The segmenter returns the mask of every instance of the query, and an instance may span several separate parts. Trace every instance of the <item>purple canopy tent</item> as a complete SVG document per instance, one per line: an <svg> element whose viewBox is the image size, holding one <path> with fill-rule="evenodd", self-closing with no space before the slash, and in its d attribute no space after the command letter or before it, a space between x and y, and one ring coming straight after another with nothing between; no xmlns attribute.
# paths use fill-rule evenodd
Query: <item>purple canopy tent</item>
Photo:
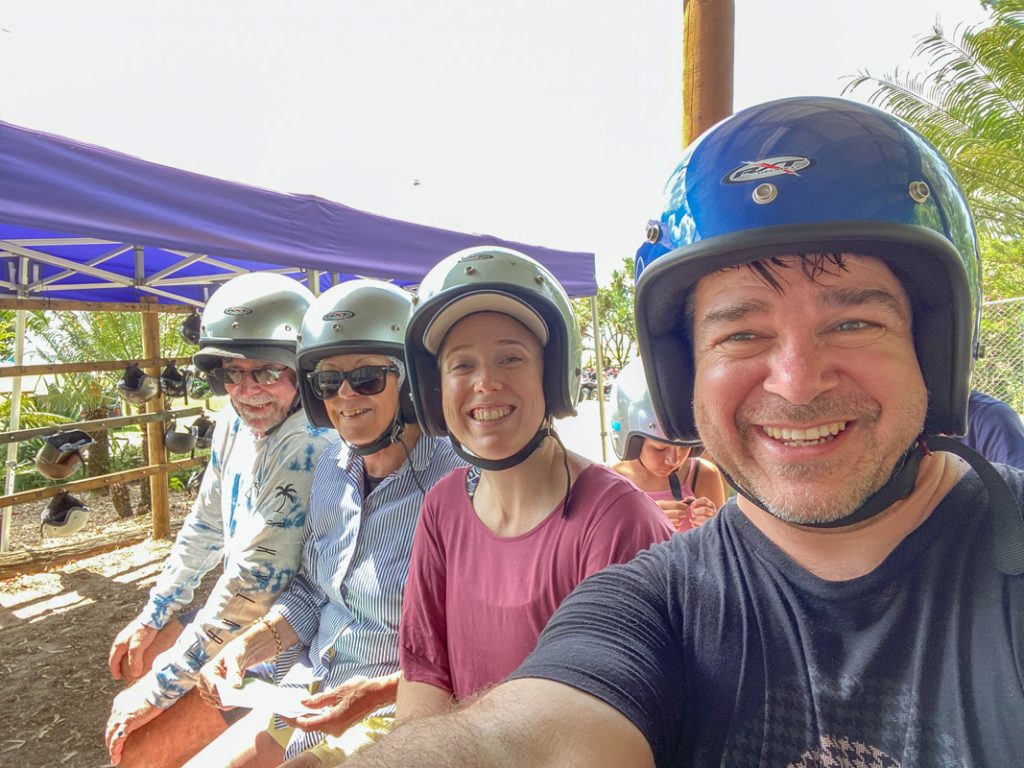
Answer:
<svg viewBox="0 0 1024 768"><path fill-rule="evenodd" d="M594 254L561 251L479 235L455 232L374 215L313 196L278 193L183 171L90 145L0 122L0 295L110 302L130 302L154 295L162 302L204 304L214 285L242 272L264 270L316 274L321 288L354 275L394 280L405 285L418 283L428 269L447 254L472 245L503 245L525 252L548 266L572 297L596 294Z"/></svg>
<svg viewBox="0 0 1024 768"><path fill-rule="evenodd" d="M553 250L482 235L454 232L374 215L313 196L276 193L155 164L106 149L0 122L0 298L37 298L110 303L136 303L144 297L156 297L159 302L203 306L217 285L241 272L272 271L287 273L320 289L355 276L389 279L403 285L417 284L433 265L452 252L476 245L503 245L525 252L547 266L572 296L594 296L596 291L594 254ZM20 375L13 388L10 429L18 430ZM0 527L0 552L7 551L10 507L4 507ZM20 366L24 332L24 311L19 311L15 363ZM8 444L7 495L13 491L13 442Z"/></svg>

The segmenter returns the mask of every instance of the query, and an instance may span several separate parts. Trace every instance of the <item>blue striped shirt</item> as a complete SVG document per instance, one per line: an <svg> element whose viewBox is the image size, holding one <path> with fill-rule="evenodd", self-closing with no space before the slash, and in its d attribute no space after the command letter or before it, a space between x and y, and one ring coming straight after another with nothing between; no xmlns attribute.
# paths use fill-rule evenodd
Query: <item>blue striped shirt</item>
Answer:
<svg viewBox="0 0 1024 768"><path fill-rule="evenodd" d="M398 628L411 548L423 496L410 469L409 459L363 498L363 459L339 443L324 451L314 473L301 570L276 600L273 611L282 615L308 649L314 673L322 681L321 690L329 690L353 676L378 677L398 671ZM412 468L425 490L462 463L446 439L421 435L411 454Z"/></svg>

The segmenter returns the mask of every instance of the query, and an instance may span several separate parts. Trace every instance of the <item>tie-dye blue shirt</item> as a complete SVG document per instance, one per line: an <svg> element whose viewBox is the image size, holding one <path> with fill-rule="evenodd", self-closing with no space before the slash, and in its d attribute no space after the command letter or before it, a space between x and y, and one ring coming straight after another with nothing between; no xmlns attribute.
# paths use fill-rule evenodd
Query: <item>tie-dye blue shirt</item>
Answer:
<svg viewBox="0 0 1024 768"><path fill-rule="evenodd" d="M336 431L311 427L302 411L295 413L264 438L257 438L229 406L218 413L211 456L196 500L179 533L139 619L149 626L160 628L192 601L195 588L207 572L222 562L224 570L203 606L172 648L157 657L147 677L150 703L165 709L194 686L200 668L230 640L267 611L277 595L295 575L300 561L313 472L321 452L337 439Z"/></svg>

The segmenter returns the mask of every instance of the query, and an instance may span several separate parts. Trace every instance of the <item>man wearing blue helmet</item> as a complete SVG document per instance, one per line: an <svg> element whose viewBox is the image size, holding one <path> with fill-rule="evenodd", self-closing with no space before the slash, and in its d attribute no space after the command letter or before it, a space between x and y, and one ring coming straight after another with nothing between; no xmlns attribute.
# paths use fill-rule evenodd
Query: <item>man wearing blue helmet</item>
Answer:
<svg viewBox="0 0 1024 768"><path fill-rule="evenodd" d="M701 439L740 493L710 522L588 579L559 607L523 666L474 705L446 718L410 724L353 765L403 765L412 748L419 766L981 766L1019 764L1024 745L1024 523L1021 518L1024 471L989 463L948 435L964 432L970 374L977 338L979 267L972 223L963 197L943 159L908 126L877 109L837 99L796 98L753 107L725 120L693 145L668 184L665 214L651 225L637 264L637 328L657 417L670 440Z"/></svg>

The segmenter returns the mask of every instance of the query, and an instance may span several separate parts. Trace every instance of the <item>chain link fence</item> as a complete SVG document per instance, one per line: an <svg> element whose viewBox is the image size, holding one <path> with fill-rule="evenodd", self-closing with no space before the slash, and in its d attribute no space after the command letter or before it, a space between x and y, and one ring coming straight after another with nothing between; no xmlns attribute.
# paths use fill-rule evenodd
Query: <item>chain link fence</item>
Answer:
<svg viewBox="0 0 1024 768"><path fill-rule="evenodd" d="M982 356L977 362L973 373L972 387L1007 402L1019 413L1024 414L1024 297L983 303L981 326Z"/></svg>

